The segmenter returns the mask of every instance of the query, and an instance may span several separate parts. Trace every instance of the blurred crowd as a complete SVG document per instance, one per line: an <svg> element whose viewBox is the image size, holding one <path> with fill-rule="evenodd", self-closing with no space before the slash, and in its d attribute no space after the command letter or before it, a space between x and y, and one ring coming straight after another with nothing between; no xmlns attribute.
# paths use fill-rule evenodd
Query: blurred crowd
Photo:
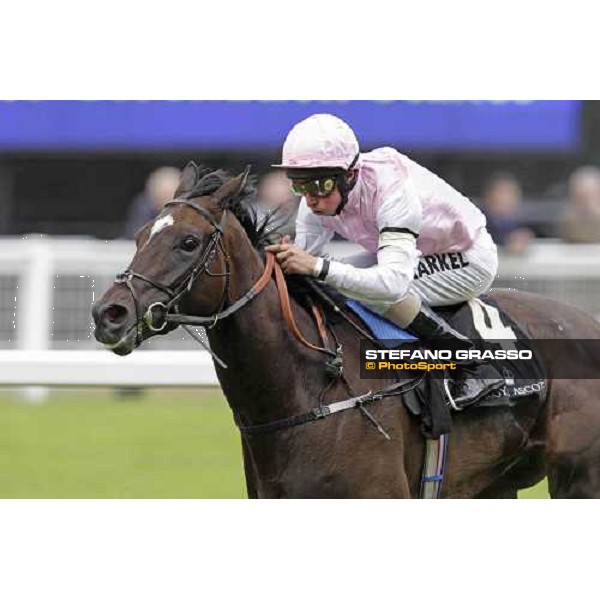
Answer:
<svg viewBox="0 0 600 600"><path fill-rule="evenodd" d="M535 237L535 233L524 222L522 213L523 201L523 194L521 185L513 174L506 172L501 172L493 175L485 182L480 200L480 207L486 216L489 233L497 244L508 251L516 253L524 252Z"/></svg>
<svg viewBox="0 0 600 600"><path fill-rule="evenodd" d="M514 173L504 171L493 173L482 182L480 193L470 197L486 215L489 231L495 241L504 251L517 254L525 252L536 239L545 238L560 239L567 243L577 244L600 243L600 167L593 165L585 165L577 168L564 180L539 197L527 197L523 183ZM148 174L144 187L129 203L124 215L119 237L133 239L137 230L160 212L166 202L173 198L182 172L173 166L162 166ZM259 222L269 216L273 225L283 234L293 235L299 199L292 194L288 180L282 172L269 171L259 175L255 211ZM8 196L0 185L0 235L11 234L11 213Z"/></svg>
<svg viewBox="0 0 600 600"><path fill-rule="evenodd" d="M588 165L577 168L559 188L559 202L547 201L543 199L524 201L522 185L513 174L506 172L495 173L484 183L479 202L480 207L486 216L490 233L498 245L506 251L513 253L524 253L532 241L541 234L536 229L536 219L530 218L533 211L525 209L533 207L553 213L551 217L545 219L552 221L554 225L553 236L567 243L600 243L600 167Z"/></svg>
<svg viewBox="0 0 600 600"><path fill-rule="evenodd" d="M150 220L155 218L169 200L173 199L180 180L181 173L179 169L168 166L164 166L157 169L150 174L146 181L144 189L132 200L125 218L122 238L133 239L138 229Z"/></svg>
<svg viewBox="0 0 600 600"><path fill-rule="evenodd" d="M564 208L564 213L562 218L560 235L566 241L572 243L600 243L600 168L593 166L583 166L572 173L568 182L568 192Z"/></svg>
<svg viewBox="0 0 600 600"><path fill-rule="evenodd" d="M293 195L287 177L281 171L272 171L263 175L258 181L255 211L257 219L260 223L270 216L272 225L282 235L288 234L293 236L296 215L300 199ZM122 237L128 239L133 239L138 229L159 213L167 202L173 198L178 185L181 173L177 168L165 166L157 169L150 174L142 191L132 200L125 218Z"/></svg>
<svg viewBox="0 0 600 600"><path fill-rule="evenodd" d="M559 188L558 201L547 201L543 199L525 199L522 184L516 176L509 172L495 172L484 181L479 197L473 198L486 216L489 231L495 241L504 251L512 253L523 253L537 237L547 237L548 211L552 212L553 231L551 237L559 238L568 243L600 243L600 167L587 165L577 168ZM166 202L172 198L177 187L181 171L165 165L150 173L143 190L131 202L125 219L122 237L131 239L143 224L158 214ZM282 172L271 171L259 176L255 209L259 222L270 215L281 234L294 234L294 223L298 208L299 199L292 194L288 180ZM539 227L540 213L544 216L545 227Z"/></svg>

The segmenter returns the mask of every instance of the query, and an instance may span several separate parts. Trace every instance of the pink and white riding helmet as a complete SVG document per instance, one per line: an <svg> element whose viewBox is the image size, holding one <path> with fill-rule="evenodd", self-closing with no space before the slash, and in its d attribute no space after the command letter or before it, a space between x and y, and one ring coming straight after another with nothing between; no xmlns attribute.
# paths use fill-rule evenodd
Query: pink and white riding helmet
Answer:
<svg viewBox="0 0 600 600"><path fill-rule="evenodd" d="M296 124L288 134L283 147L281 164L271 166L275 168L296 169L335 168L347 170L355 163L359 152L359 144L353 131L342 119L330 114L315 114Z"/></svg>

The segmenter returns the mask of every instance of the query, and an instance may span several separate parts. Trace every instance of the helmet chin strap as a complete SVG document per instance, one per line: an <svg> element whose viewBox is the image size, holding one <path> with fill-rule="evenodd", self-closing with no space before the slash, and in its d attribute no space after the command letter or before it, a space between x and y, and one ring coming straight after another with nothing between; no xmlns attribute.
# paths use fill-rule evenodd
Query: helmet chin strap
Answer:
<svg viewBox="0 0 600 600"><path fill-rule="evenodd" d="M337 176L336 180L337 186L340 192L341 196L341 201L336 210L335 217L339 215L347 204L349 197L349 193L354 187L358 178L356 174L353 175L352 180L348 183L347 176L347 172L341 174Z"/></svg>
<svg viewBox="0 0 600 600"><path fill-rule="evenodd" d="M352 171L359 159L360 153L357 153L352 162L346 171L338 175L336 179L338 189L339 189L342 199L335 213L335 217L339 215L347 204L349 197L349 193L354 187L357 181L357 174L355 171L350 181L348 181L347 176Z"/></svg>

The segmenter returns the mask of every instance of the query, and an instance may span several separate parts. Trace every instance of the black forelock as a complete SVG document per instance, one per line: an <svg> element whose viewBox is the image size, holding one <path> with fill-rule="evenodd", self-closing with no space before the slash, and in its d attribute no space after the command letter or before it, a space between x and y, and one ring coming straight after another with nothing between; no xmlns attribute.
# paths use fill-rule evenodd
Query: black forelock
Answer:
<svg viewBox="0 0 600 600"><path fill-rule="evenodd" d="M254 247L260 249L272 242L274 237L278 236L278 229L286 223L276 223L276 211L259 221L257 210L256 176L249 176L241 190L237 194L222 199L219 203L220 208L229 210L238 220L244 229ZM224 184L233 177L223 169L215 170L200 166L196 182L191 189L184 197L189 199L201 196L209 196L213 194Z"/></svg>
<svg viewBox="0 0 600 600"><path fill-rule="evenodd" d="M212 194L220 187L230 179L230 175L225 170L212 170L209 168L203 167L199 167L196 181L190 191L186 193L184 197L188 199L200 196L208 196Z"/></svg>

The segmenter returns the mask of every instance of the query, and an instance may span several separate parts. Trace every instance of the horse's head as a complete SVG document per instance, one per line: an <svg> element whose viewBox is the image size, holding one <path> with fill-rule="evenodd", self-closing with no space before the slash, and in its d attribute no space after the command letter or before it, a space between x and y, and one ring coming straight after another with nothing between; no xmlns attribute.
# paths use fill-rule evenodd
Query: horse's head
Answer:
<svg viewBox="0 0 600 600"><path fill-rule="evenodd" d="M193 314L210 316L218 313L227 301L230 271L226 232L232 237L241 231L240 216L247 217L249 213L234 210L240 208L239 197L250 193L247 183L248 169L238 177L229 178L221 171L202 173L194 163L189 163L184 172L174 198L153 221L146 224L136 235L137 250L128 268L117 276L115 282L92 308L96 339L117 354L124 355L129 353L144 340L154 335L167 333L177 326L167 321L167 316L181 311L186 312L193 300ZM232 199L237 199L233 206L233 213L226 209L232 207Z"/></svg>

